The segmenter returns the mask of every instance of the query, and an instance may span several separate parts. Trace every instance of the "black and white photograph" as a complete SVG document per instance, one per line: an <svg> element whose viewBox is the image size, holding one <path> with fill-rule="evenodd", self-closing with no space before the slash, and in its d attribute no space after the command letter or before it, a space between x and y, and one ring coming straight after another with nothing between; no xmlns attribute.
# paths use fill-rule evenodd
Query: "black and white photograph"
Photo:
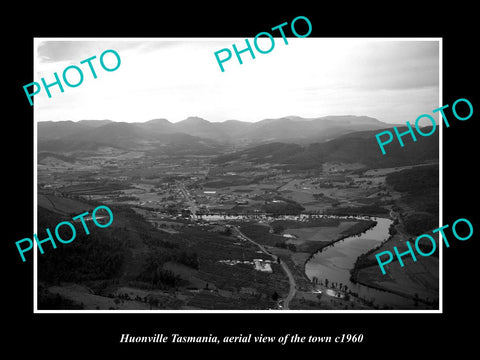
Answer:
<svg viewBox="0 0 480 360"><path fill-rule="evenodd" d="M55 251L48 242L37 255L37 310L185 311L218 310L266 311L311 311L440 310L440 257L437 232L433 242L423 241L418 245L424 255L403 255L382 269L374 255L385 251L387 255L409 250L405 242L439 227L439 145L438 115L431 112L440 107L441 39L311 38L276 38L271 53L238 52L243 64L232 58L221 71L213 54L216 50L248 47L245 39L35 39L37 78L51 87L35 96L35 119L37 126L37 233L40 240L48 236L44 229L56 229L56 224L102 205L111 209L112 223L107 229L95 228L91 215L73 220L77 237L69 244L59 244ZM393 127L406 134L390 144L377 133L395 134ZM51 85L54 72L62 73L63 81L78 87ZM59 239L72 239L72 229L66 226L59 227ZM414 123L423 112L433 114L436 124L426 118ZM94 227L89 234L82 230L82 220ZM407 121L418 127L408 134Z"/></svg>
<svg viewBox="0 0 480 360"><path fill-rule="evenodd" d="M179 357L256 357L287 358L303 356L323 358L409 356L417 359L443 356L452 349L474 354L478 331L467 324L475 324L478 224L476 162L479 108L475 10L466 3L423 5L419 3L286 3L249 5L242 3L204 4L136 3L126 4L22 4L23 10L9 11L15 19L4 21L3 82L2 179L6 196L2 213L4 266L2 290L4 353L22 357L31 347L39 357L114 357L120 359Z"/></svg>

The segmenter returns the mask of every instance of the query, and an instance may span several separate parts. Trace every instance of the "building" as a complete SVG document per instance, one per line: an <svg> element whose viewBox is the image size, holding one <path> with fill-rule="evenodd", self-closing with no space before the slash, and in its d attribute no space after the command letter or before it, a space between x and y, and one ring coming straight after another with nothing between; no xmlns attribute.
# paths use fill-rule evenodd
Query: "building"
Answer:
<svg viewBox="0 0 480 360"><path fill-rule="evenodd" d="M255 270L259 271L272 273L273 271L271 267L271 261L269 260L257 259L253 259Z"/></svg>

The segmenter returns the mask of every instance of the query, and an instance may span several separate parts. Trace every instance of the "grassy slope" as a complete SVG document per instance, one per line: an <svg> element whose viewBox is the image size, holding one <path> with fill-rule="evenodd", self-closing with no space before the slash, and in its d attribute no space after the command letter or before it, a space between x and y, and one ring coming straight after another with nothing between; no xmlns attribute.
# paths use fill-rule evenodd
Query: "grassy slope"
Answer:
<svg viewBox="0 0 480 360"><path fill-rule="evenodd" d="M275 303L271 297L276 291L279 295L288 292L288 282L278 264L272 264L273 274L254 271L253 265L245 264L230 266L217 261L235 259L251 261L255 258L262 258L255 246L246 242L240 244L238 239L201 228L189 228L185 226L178 228L179 234L169 234L155 229L140 216L127 207L111 207L114 214L114 222L109 228L99 229L83 239L78 238L70 244L59 244L57 249L45 252L41 259L40 266L41 285L74 302L62 301L56 302L56 295L43 292L45 301L41 302L46 306L59 306L76 307L82 301L84 308L129 308L133 307L144 308L152 302L154 308L231 308L246 309L274 307ZM48 201L42 200L50 210L40 207L39 212L39 228L48 227L53 230L58 222L71 219L71 209L75 209L74 213L81 213L96 206L84 202L51 196ZM157 252L160 266L161 272L170 272L181 280L171 291L163 286L155 286L139 281L139 275L143 273L151 255ZM122 262L115 273L91 273L94 267L92 262L100 261L114 250L122 254ZM112 301L118 299L117 288L130 285L137 289L144 288L153 298L140 301L123 299L112 306ZM198 269L182 265L175 261L182 252L198 256ZM80 286L65 285L59 290L59 281L72 283ZM103 254L100 247L105 244L107 253ZM111 241L115 241L116 246L110 247ZM89 229L94 226L89 222Z"/></svg>

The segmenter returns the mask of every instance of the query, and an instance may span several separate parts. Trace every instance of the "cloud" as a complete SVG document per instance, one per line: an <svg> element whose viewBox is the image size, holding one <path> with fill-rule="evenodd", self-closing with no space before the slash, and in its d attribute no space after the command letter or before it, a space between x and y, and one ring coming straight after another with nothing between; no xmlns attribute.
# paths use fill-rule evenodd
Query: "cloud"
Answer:
<svg viewBox="0 0 480 360"><path fill-rule="evenodd" d="M234 54L229 62L224 63L226 72L221 72L215 59L214 52L224 48L232 48L232 44L245 44L245 39L132 39L127 39L76 40L68 39L38 41L38 56L42 59L38 64L37 82L43 75L49 81L55 71L59 73L70 63L78 64L82 60L111 48L119 52L123 62L117 71L107 73L98 67L98 79L93 79L87 70L83 84L76 88L66 88L65 92L48 99L44 93L34 96L38 119L45 120L107 118L117 121L144 121L154 118L165 118L175 122L192 115L202 116L211 121L234 119L257 122L263 118L291 115L313 117L336 114L370 115L384 121L397 122L410 119L438 107L439 89L439 46L437 41L317 38L289 38L286 46L281 38L276 38L275 48L269 54L258 54L253 60L248 52L242 54L243 64L239 64Z"/></svg>
<svg viewBox="0 0 480 360"><path fill-rule="evenodd" d="M357 74L359 87L363 88L383 90L419 89L427 87L439 87L439 46L438 42L428 41L415 41L383 42L370 43L364 52L358 52L352 65L352 69L356 69L360 72Z"/></svg>
<svg viewBox="0 0 480 360"><path fill-rule="evenodd" d="M108 40L104 41L94 40L63 40L59 39L51 40L45 40L39 39L39 44L37 48L37 52L40 62L69 62L78 63L82 60L95 55L98 56L106 50L111 49L121 52L132 50L138 53L147 53L177 46L181 43L167 40L163 41L153 40Z"/></svg>

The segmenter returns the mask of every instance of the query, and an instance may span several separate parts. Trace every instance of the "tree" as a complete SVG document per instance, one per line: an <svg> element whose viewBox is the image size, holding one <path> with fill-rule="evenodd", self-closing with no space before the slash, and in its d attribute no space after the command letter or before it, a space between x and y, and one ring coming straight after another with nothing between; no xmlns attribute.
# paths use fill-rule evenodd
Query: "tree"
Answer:
<svg viewBox="0 0 480 360"><path fill-rule="evenodd" d="M284 230L284 226L280 224L276 224L272 226L273 233L275 234L279 234Z"/></svg>
<svg viewBox="0 0 480 360"><path fill-rule="evenodd" d="M329 288L328 287L329 281L326 277L325 282L325 287Z"/></svg>

